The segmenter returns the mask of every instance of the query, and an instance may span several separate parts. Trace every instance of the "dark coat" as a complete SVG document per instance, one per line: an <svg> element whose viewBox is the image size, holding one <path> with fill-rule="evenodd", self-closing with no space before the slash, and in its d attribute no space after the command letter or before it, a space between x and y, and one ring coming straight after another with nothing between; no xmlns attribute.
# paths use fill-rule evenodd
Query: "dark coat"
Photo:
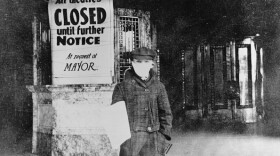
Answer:
<svg viewBox="0 0 280 156"><path fill-rule="evenodd" d="M124 81L116 85L113 94L112 100L112 104L121 101L125 101L127 110L130 127L131 132L143 131L154 132L159 132L163 134L168 141L172 138L170 136L172 124L172 114L168 98L165 87L157 78L155 72L150 72L150 78L146 81L141 80L135 73L133 70L128 70L126 73L126 77Z"/></svg>

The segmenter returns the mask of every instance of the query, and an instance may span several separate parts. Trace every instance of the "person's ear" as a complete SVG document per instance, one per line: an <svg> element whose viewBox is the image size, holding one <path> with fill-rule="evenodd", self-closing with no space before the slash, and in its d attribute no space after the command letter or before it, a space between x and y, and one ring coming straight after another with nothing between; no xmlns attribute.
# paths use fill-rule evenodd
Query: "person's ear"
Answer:
<svg viewBox="0 0 280 156"><path fill-rule="evenodd" d="M155 66L155 62L153 60L151 64L152 66L153 68Z"/></svg>
<svg viewBox="0 0 280 156"><path fill-rule="evenodd" d="M135 64L135 63L132 59L131 64L133 67Z"/></svg>

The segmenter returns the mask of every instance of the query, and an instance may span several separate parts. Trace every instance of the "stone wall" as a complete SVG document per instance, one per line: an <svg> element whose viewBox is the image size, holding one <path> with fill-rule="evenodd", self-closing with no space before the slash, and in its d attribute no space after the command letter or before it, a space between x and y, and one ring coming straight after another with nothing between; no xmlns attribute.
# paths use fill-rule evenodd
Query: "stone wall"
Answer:
<svg viewBox="0 0 280 156"><path fill-rule="evenodd" d="M108 85L61 85L59 86L29 86L29 90L33 92L33 101L34 105L33 110L33 153L38 153L39 156L60 155L64 156L75 155L102 156L111 156L116 155L117 149L112 149L110 141L102 125L101 110L106 107L110 106L114 86Z"/></svg>

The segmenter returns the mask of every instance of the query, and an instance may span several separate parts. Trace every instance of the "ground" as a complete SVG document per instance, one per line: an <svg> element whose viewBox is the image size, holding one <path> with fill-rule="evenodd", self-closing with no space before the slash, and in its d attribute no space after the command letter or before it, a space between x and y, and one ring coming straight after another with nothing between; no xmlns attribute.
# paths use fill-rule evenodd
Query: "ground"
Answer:
<svg viewBox="0 0 280 156"><path fill-rule="evenodd" d="M178 133L174 135L172 141L173 145L167 155L168 156L279 156L280 150L280 138L274 138L262 136L245 134L247 135L241 134L217 133L201 132L188 132L186 133Z"/></svg>
<svg viewBox="0 0 280 156"><path fill-rule="evenodd" d="M267 137L260 133L244 131L241 134L240 132L236 133L232 131L218 131L208 130L204 128L199 130L174 130L172 134L172 140L169 142L173 144L166 156L238 156L278 156L280 152L280 138L276 137ZM32 154L31 153L31 133L20 133L11 128L7 128L2 130L0 134L0 155L3 156L37 156Z"/></svg>

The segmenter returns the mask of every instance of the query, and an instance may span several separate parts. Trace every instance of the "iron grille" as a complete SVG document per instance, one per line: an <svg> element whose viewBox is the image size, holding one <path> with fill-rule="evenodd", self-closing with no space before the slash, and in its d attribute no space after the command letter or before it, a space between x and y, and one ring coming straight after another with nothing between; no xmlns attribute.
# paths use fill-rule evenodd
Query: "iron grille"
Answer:
<svg viewBox="0 0 280 156"><path fill-rule="evenodd" d="M120 63L120 81L122 81L124 79L125 71L131 67L130 54L132 50L139 47L140 38L139 37L139 21L137 17L120 17L119 37Z"/></svg>

